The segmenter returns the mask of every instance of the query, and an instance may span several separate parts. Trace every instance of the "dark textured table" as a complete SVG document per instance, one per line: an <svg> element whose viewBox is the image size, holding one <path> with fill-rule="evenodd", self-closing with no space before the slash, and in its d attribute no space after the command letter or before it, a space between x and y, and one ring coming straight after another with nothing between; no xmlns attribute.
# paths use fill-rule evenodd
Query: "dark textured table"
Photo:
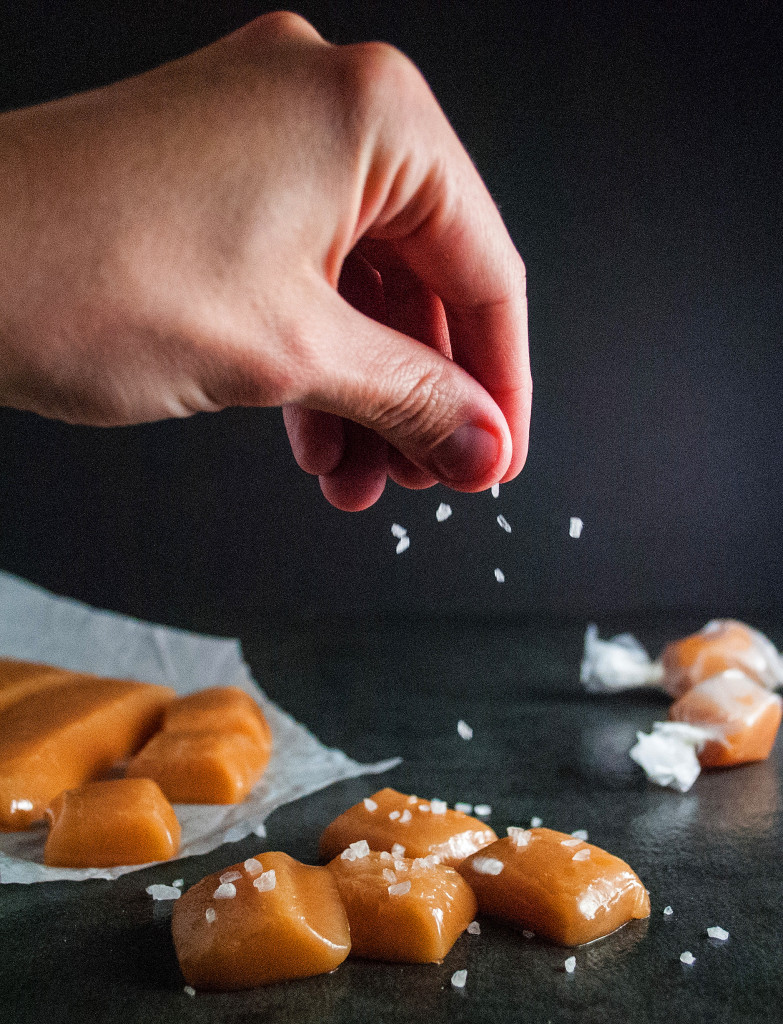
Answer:
<svg viewBox="0 0 783 1024"><path fill-rule="evenodd" d="M665 716L665 698L642 692L602 699L583 696L576 680L583 628L388 622L364 624L332 622L309 626L266 625L243 635L246 656L267 692L326 741L367 762L399 753L405 762L387 775L337 785L279 810L268 819L268 840L250 838L200 857L127 875L118 881L0 886L0 1019L3 1024L178 1021L211 1022L399 1022L408 1021L521 1022L774 1021L783 1013L781 766L781 742L767 763L703 775L685 796L649 785L626 756L636 731ZM188 886L207 873L268 848L314 862L319 831L341 809L385 784L421 795L492 804L491 823L499 833L536 815L557 830L589 829L590 840L629 861L650 889L653 916L577 951L574 975L562 970L567 951L483 919L481 936L463 935L442 965L408 966L349 960L333 975L241 993L186 995L169 936L170 904L155 904L144 891L147 884L183 877ZM630 624L652 648L700 623L684 621ZM731 932L728 942L707 939L706 928L717 923ZM460 967L468 970L466 989L452 990L449 977ZM462 741L455 728L461 717L475 729L472 741ZM686 948L697 958L690 968L678 961Z"/></svg>

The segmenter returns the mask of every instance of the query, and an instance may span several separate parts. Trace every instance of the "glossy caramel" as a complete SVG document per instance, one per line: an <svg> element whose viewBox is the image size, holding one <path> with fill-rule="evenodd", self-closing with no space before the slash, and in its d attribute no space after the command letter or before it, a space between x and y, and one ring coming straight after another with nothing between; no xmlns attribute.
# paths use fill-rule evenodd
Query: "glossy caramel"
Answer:
<svg viewBox="0 0 783 1024"><path fill-rule="evenodd" d="M457 869L475 891L480 911L523 927L562 945L577 946L608 934L632 919L649 917L650 910L649 895L637 875L626 863L596 846L549 829L536 828L528 830L512 830L521 840L519 845L510 836L499 840L464 861Z"/></svg>
<svg viewBox="0 0 783 1024"><path fill-rule="evenodd" d="M282 852L265 853L207 876L186 892L173 906L172 933L179 964L187 983L198 989L228 990L245 989L291 979L331 972L345 960L351 947L350 929L333 874L328 868L303 865ZM274 888L265 888L269 870L274 872ZM230 892L234 890L232 898L215 898L215 892ZM221 876L233 879L221 889Z"/></svg>
<svg viewBox="0 0 783 1024"><path fill-rule="evenodd" d="M152 780L140 778L99 781L60 793L47 810L51 825L44 852L44 861L46 865L80 868L143 864L171 859L179 851L180 827L173 809L157 785Z"/></svg>
<svg viewBox="0 0 783 1024"><path fill-rule="evenodd" d="M187 731L207 731L237 733L244 734L267 750L271 750L271 730L259 705L252 697L237 687L211 687L177 699L166 710L161 728L164 731L180 732Z"/></svg>
<svg viewBox="0 0 783 1024"><path fill-rule="evenodd" d="M728 669L739 669L758 683L768 688L773 688L781 683L781 663L777 652L767 637L743 623L735 620L714 620L698 632L668 645L662 653L661 660L664 670L663 686L673 697L678 698L694 686Z"/></svg>
<svg viewBox="0 0 783 1024"><path fill-rule="evenodd" d="M448 809L440 813L432 812L432 802L403 794L391 788L384 788L367 798L371 805L377 803L377 809L371 811L363 801L349 808L330 823L322 833L319 844L320 855L325 860L330 860L356 841L366 840L371 850L391 852L394 845L399 844L405 848L405 856L420 858L432 854L445 864L454 866L466 857L497 839L495 832L483 822L464 813Z"/></svg>

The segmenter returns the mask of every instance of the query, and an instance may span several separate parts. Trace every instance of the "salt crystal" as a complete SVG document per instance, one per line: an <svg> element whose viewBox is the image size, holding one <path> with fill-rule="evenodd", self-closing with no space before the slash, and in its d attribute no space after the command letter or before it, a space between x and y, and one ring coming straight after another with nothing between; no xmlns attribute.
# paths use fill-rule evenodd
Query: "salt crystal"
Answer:
<svg viewBox="0 0 783 1024"><path fill-rule="evenodd" d="M582 532L583 526L583 521L577 517L571 517L569 527L569 536L573 538L579 538Z"/></svg>
<svg viewBox="0 0 783 1024"><path fill-rule="evenodd" d="M182 894L178 888L162 884L153 884L146 887L146 892L155 900L174 900L179 898Z"/></svg>
<svg viewBox="0 0 783 1024"><path fill-rule="evenodd" d="M497 516L497 522L500 527L508 533L512 532L511 526L505 517L502 514Z"/></svg>
<svg viewBox="0 0 783 1024"><path fill-rule="evenodd" d="M504 863L497 859L490 857L481 856L474 858L471 862L471 866L476 873L495 876L500 874L504 868Z"/></svg>
<svg viewBox="0 0 783 1024"><path fill-rule="evenodd" d="M400 817L400 812L399 810L395 810L391 812L390 811L389 816L390 820L395 820Z"/></svg>
<svg viewBox="0 0 783 1024"><path fill-rule="evenodd" d="M579 851L574 854L572 860L577 861L585 861L589 859L591 855L591 852L589 848L586 848Z"/></svg>
<svg viewBox="0 0 783 1024"><path fill-rule="evenodd" d="M398 843L393 843L391 853L393 857L397 859L402 858L405 856L406 847L402 844Z"/></svg>
<svg viewBox="0 0 783 1024"><path fill-rule="evenodd" d="M474 806L474 812L477 816L482 817L486 817L492 814L492 809L490 805L484 804L478 804Z"/></svg>
<svg viewBox="0 0 783 1024"><path fill-rule="evenodd" d="M407 863L403 860L394 860L393 862L395 870L400 873L407 871Z"/></svg>
<svg viewBox="0 0 783 1024"><path fill-rule="evenodd" d="M481 935L481 930L479 922L474 920L467 927L467 932L472 935Z"/></svg>
<svg viewBox="0 0 783 1024"><path fill-rule="evenodd" d="M465 987L467 975L467 970L462 969L454 972L451 978L451 983L454 988L460 989Z"/></svg>
<svg viewBox="0 0 783 1024"><path fill-rule="evenodd" d="M400 823L408 823L412 819L412 815L410 810L407 807L402 813L400 817Z"/></svg>
<svg viewBox="0 0 783 1024"><path fill-rule="evenodd" d="M690 951L684 951L679 958L681 963L689 966L695 963L696 959Z"/></svg>
<svg viewBox="0 0 783 1024"><path fill-rule="evenodd" d="M719 926L712 926L707 928L707 934L710 938L724 941L729 938L729 932Z"/></svg>
<svg viewBox="0 0 783 1024"><path fill-rule="evenodd" d="M183 988L184 993L191 997L195 997L197 991L191 986L188 985Z"/></svg>
<svg viewBox="0 0 783 1024"><path fill-rule="evenodd" d="M470 740L473 736L473 729L463 720L459 720L457 724L457 729L458 733L463 740Z"/></svg>
<svg viewBox="0 0 783 1024"><path fill-rule="evenodd" d="M184 885L184 879L178 879L172 882L173 886L181 889Z"/></svg>
<svg viewBox="0 0 783 1024"><path fill-rule="evenodd" d="M407 803L411 805L416 804L419 798L415 795L410 795L407 800Z"/></svg>
<svg viewBox="0 0 783 1024"><path fill-rule="evenodd" d="M390 896L404 895L410 892L411 886L410 880L407 881L391 885L387 888Z"/></svg>
<svg viewBox="0 0 783 1024"><path fill-rule="evenodd" d="M372 812L376 811L378 808L378 804L372 799L368 797L363 799L364 805L367 811Z"/></svg>
<svg viewBox="0 0 783 1024"><path fill-rule="evenodd" d="M539 817L535 816L530 819L530 828L540 828L543 824L543 819Z"/></svg>
<svg viewBox="0 0 783 1024"><path fill-rule="evenodd" d="M421 812L429 812L430 808L429 804L425 803L417 804L417 809Z"/></svg>
<svg viewBox="0 0 783 1024"><path fill-rule="evenodd" d="M213 899L233 899L236 895L236 887L230 882L228 883L221 883L217 888L213 894Z"/></svg>
<svg viewBox="0 0 783 1024"><path fill-rule="evenodd" d="M342 851L341 858L348 861L356 861L357 857L356 853L349 847Z"/></svg>
<svg viewBox="0 0 783 1024"><path fill-rule="evenodd" d="M576 964L576 959L573 955L564 961L564 965L565 972L569 974L573 974L575 970Z"/></svg>
<svg viewBox="0 0 783 1024"><path fill-rule="evenodd" d="M491 493L494 498L499 498L500 487L497 483L491 486Z"/></svg>
<svg viewBox="0 0 783 1024"><path fill-rule="evenodd" d="M447 810L447 802L439 799L432 799L430 803L431 812L434 814L445 814Z"/></svg>
<svg viewBox="0 0 783 1024"><path fill-rule="evenodd" d="M407 535L402 537L401 537L396 546L396 554L401 554L409 548L410 544L410 539Z"/></svg>
<svg viewBox="0 0 783 1024"><path fill-rule="evenodd" d="M674 912L672 907L667 905L664 909L662 913L666 916L672 916Z"/></svg>
<svg viewBox="0 0 783 1024"><path fill-rule="evenodd" d="M393 860L392 854L387 851L380 851L380 860Z"/></svg>
<svg viewBox="0 0 783 1024"><path fill-rule="evenodd" d="M393 884L397 883L398 880L395 872L385 867L382 871L382 875L384 879L388 883Z"/></svg>
<svg viewBox="0 0 783 1024"><path fill-rule="evenodd" d="M567 847L571 847L578 846L581 841L578 837L565 840L561 841L561 845Z"/></svg>
<svg viewBox="0 0 783 1024"><path fill-rule="evenodd" d="M276 874L274 869L267 870L254 879L253 886L260 892L270 891L276 888Z"/></svg>
<svg viewBox="0 0 783 1024"><path fill-rule="evenodd" d="M467 814L471 814L473 809L472 804L460 802L454 804L454 809L459 812Z"/></svg>
<svg viewBox="0 0 783 1024"><path fill-rule="evenodd" d="M210 924L214 923L216 919L217 915L215 910L212 906L206 909L205 914L206 921Z"/></svg>
<svg viewBox="0 0 783 1024"><path fill-rule="evenodd" d="M220 879L220 883L229 883L233 882L242 878L241 872L234 870L221 874Z"/></svg>
<svg viewBox="0 0 783 1024"><path fill-rule="evenodd" d="M588 841L588 834L587 830L579 829L581 830L576 830L571 833L572 836L579 839L583 841Z"/></svg>
<svg viewBox="0 0 783 1024"><path fill-rule="evenodd" d="M526 847L529 843L532 837L531 832L525 829L513 826L507 827L507 834L511 839L515 846L520 847Z"/></svg>
<svg viewBox="0 0 783 1024"><path fill-rule="evenodd" d="M442 927L443 921L443 911L441 907L432 908L432 914L437 924L439 929Z"/></svg>
<svg viewBox="0 0 783 1024"><path fill-rule="evenodd" d="M503 572L499 568L495 568L494 573L497 582L501 583L505 582L505 576Z"/></svg>
<svg viewBox="0 0 783 1024"><path fill-rule="evenodd" d="M441 502L436 512L436 518L438 522L442 522L449 518L452 514L452 508L447 504Z"/></svg>
<svg viewBox="0 0 783 1024"><path fill-rule="evenodd" d="M412 870L428 870L438 865L440 861L437 855L432 854L421 858L414 858L412 865Z"/></svg>
<svg viewBox="0 0 783 1024"><path fill-rule="evenodd" d="M369 855L370 849L366 839L349 844L349 849L353 851L355 858L360 859Z"/></svg>
<svg viewBox="0 0 783 1024"><path fill-rule="evenodd" d="M244 861L243 866L246 872L251 875L254 876L260 873L263 869L261 862L255 858L250 858Z"/></svg>
<svg viewBox="0 0 783 1024"><path fill-rule="evenodd" d="M535 933L532 931L527 930L523 930L522 935L523 933L523 937L529 940L535 937Z"/></svg>
<svg viewBox="0 0 783 1024"><path fill-rule="evenodd" d="M254 827L253 832L254 835L261 838L265 838L267 835L267 831L265 825L262 823Z"/></svg>
<svg viewBox="0 0 783 1024"><path fill-rule="evenodd" d="M407 529L396 523L391 525L391 533L395 538L400 539L407 535Z"/></svg>

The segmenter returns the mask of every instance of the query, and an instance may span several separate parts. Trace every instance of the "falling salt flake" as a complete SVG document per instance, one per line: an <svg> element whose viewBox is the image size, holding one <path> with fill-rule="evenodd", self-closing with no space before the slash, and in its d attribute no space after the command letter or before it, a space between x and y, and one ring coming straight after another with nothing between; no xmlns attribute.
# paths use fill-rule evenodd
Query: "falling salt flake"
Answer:
<svg viewBox="0 0 783 1024"><path fill-rule="evenodd" d="M253 882L254 887L260 892L270 891L276 888L276 874L274 869L271 869L259 875Z"/></svg>
<svg viewBox="0 0 783 1024"><path fill-rule="evenodd" d="M709 938L725 941L729 938L729 932L719 926L712 926L707 928L707 934Z"/></svg>
<svg viewBox="0 0 783 1024"><path fill-rule="evenodd" d="M529 940L534 938L536 934L532 931L527 930L523 930L522 934L524 938Z"/></svg>
<svg viewBox="0 0 783 1024"><path fill-rule="evenodd" d="M213 899L233 899L236 895L236 887L230 882L228 883L221 883L213 894Z"/></svg>
<svg viewBox="0 0 783 1024"><path fill-rule="evenodd" d="M432 915L437 923L439 930L442 926L443 922L443 912L442 908L437 907L432 909Z"/></svg>
<svg viewBox="0 0 783 1024"><path fill-rule="evenodd" d="M463 740L470 740L473 736L473 729L463 720L459 720L457 724L457 729L458 733Z"/></svg>
<svg viewBox="0 0 783 1024"><path fill-rule="evenodd" d="M574 854L572 860L577 861L585 861L590 859L591 853L590 849L586 848L579 851Z"/></svg>
<svg viewBox="0 0 783 1024"><path fill-rule="evenodd" d="M504 868L504 863L496 858L480 856L475 858L471 862L471 866L476 873L495 876L500 874Z"/></svg>
<svg viewBox="0 0 783 1024"><path fill-rule="evenodd" d="M395 538L400 539L407 535L407 529L396 523L391 525L391 533Z"/></svg>
<svg viewBox="0 0 783 1024"><path fill-rule="evenodd" d="M392 847L391 853L393 858L398 859L403 858L405 855L406 847L402 844L398 843L394 843Z"/></svg>
<svg viewBox="0 0 783 1024"><path fill-rule="evenodd" d="M188 985L183 988L184 993L191 997L195 997L197 991L191 986Z"/></svg>
<svg viewBox="0 0 783 1024"><path fill-rule="evenodd" d="M205 916L207 923L212 924L216 919L217 915L215 909L210 907L205 910Z"/></svg>
<svg viewBox="0 0 783 1024"><path fill-rule="evenodd" d="M406 808L402 813L400 817L400 823L408 823L412 819L412 815L410 809Z"/></svg>
<svg viewBox="0 0 783 1024"><path fill-rule="evenodd" d="M472 935L481 935L481 930L479 922L474 920L467 927L467 932Z"/></svg>
<svg viewBox="0 0 783 1024"><path fill-rule="evenodd" d="M267 835L267 831L265 825L262 823L253 828L253 833L254 835L261 838L265 838Z"/></svg>
<svg viewBox="0 0 783 1024"><path fill-rule="evenodd" d="M496 579L499 584L505 582L505 576L501 569L495 567L494 574Z"/></svg>
<svg viewBox="0 0 783 1024"><path fill-rule="evenodd" d="M364 798L363 802L365 807L367 811L372 812L376 811L378 809L378 805L373 799L369 798Z"/></svg>
<svg viewBox="0 0 783 1024"><path fill-rule="evenodd" d="M540 828L543 824L543 819L539 817L535 816L530 819L530 828Z"/></svg>
<svg viewBox="0 0 783 1024"><path fill-rule="evenodd" d="M491 815L492 809L490 805L484 804L478 804L474 806L474 812L476 816L483 817L487 817Z"/></svg>
<svg viewBox="0 0 783 1024"><path fill-rule="evenodd" d="M405 880L407 881L388 886L388 893L392 896L399 896L404 895L410 892L411 886L410 880Z"/></svg>
<svg viewBox="0 0 783 1024"><path fill-rule="evenodd" d="M447 810L447 802L440 799L432 799L430 802L430 808L432 813L438 815L445 814Z"/></svg>
<svg viewBox="0 0 783 1024"><path fill-rule="evenodd" d="M681 963L689 966L695 963L696 959L690 951L685 951L681 953L679 958Z"/></svg>
<svg viewBox="0 0 783 1024"><path fill-rule="evenodd" d="M438 522L442 522L449 518L452 514L452 509L447 503L441 503L436 512L436 518Z"/></svg>
<svg viewBox="0 0 783 1024"><path fill-rule="evenodd" d="M178 879L174 881L173 880L172 884L174 887L179 888L181 889L184 885L184 879Z"/></svg>
<svg viewBox="0 0 783 1024"><path fill-rule="evenodd" d="M663 915L667 916L671 916L674 912L672 907L667 905L663 910Z"/></svg>
<svg viewBox="0 0 783 1024"><path fill-rule="evenodd" d="M513 532L511 526L505 517L501 514L497 516L497 523L505 532L509 533Z"/></svg>
<svg viewBox="0 0 783 1024"><path fill-rule="evenodd" d="M369 855L370 851L369 846L366 840L360 840L349 845L349 849L352 850L356 858L360 859Z"/></svg>
<svg viewBox="0 0 783 1024"><path fill-rule="evenodd" d="M454 804L454 809L459 812L466 814L471 814L473 810L473 805L469 803L459 802Z"/></svg>
<svg viewBox="0 0 783 1024"><path fill-rule="evenodd" d="M162 884L153 884L146 887L146 892L155 900L176 900L182 895L181 891L175 887Z"/></svg>
<svg viewBox="0 0 783 1024"><path fill-rule="evenodd" d="M573 538L580 538L584 524L580 517L570 517L569 536Z"/></svg>
<svg viewBox="0 0 783 1024"><path fill-rule="evenodd" d="M395 872L385 867L382 871L382 876L386 882L392 884L396 884L398 880Z"/></svg>
<svg viewBox="0 0 783 1024"><path fill-rule="evenodd" d="M399 810L395 810L389 813L389 819L391 820L395 820L400 817L400 812Z"/></svg>
<svg viewBox="0 0 783 1024"><path fill-rule="evenodd" d="M250 858L244 861L243 866L246 872L251 875L254 876L261 873L263 869L260 861L255 858Z"/></svg>
<svg viewBox="0 0 783 1024"><path fill-rule="evenodd" d="M563 840L560 845L567 847L573 847L579 845L582 840L578 838L570 838L572 839Z"/></svg>
<svg viewBox="0 0 783 1024"><path fill-rule="evenodd" d="M492 485L491 489L491 493L494 498L498 498L500 491L500 485L496 483L496 484Z"/></svg>
<svg viewBox="0 0 783 1024"><path fill-rule="evenodd" d="M571 956L564 961L564 968L565 972L569 974L573 974L575 970L576 966L576 960L575 956Z"/></svg>
<svg viewBox="0 0 783 1024"><path fill-rule="evenodd" d="M527 847L532 837L532 836L530 831L519 827L511 826L507 828L507 834L516 847Z"/></svg>
<svg viewBox="0 0 783 1024"><path fill-rule="evenodd" d="M220 883L230 883L242 878L241 872L234 870L221 874L220 879Z"/></svg>
<svg viewBox="0 0 783 1024"><path fill-rule="evenodd" d="M588 841L588 834L587 830L580 829L574 831L571 833L572 837L576 838L583 841Z"/></svg>
<svg viewBox="0 0 783 1024"><path fill-rule="evenodd" d="M400 538L395 550L397 554L401 554L409 548L410 544L410 539L407 535Z"/></svg>
<svg viewBox="0 0 783 1024"><path fill-rule="evenodd" d="M462 969L454 972L451 978L451 984L454 988L461 989L465 987L467 976L467 970Z"/></svg>

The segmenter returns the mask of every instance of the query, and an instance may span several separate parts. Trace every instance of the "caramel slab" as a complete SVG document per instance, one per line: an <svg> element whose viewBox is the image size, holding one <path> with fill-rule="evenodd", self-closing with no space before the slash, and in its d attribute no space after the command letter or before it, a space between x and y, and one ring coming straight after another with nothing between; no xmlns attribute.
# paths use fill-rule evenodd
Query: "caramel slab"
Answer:
<svg viewBox="0 0 783 1024"><path fill-rule="evenodd" d="M269 751L271 747L271 731L262 710L252 697L237 687L211 687L175 700L166 710L161 731L205 731L239 733L247 736Z"/></svg>
<svg viewBox="0 0 783 1024"><path fill-rule="evenodd" d="M637 875L626 863L596 846L562 833L543 828L533 829L511 829L508 837L501 839L465 860L458 869L474 891L481 911L525 928L564 946L580 945L608 934L632 919L649 917L650 910L649 895Z"/></svg>
<svg viewBox="0 0 783 1024"><path fill-rule="evenodd" d="M323 860L331 860L356 841L366 840L371 850L392 852L395 843L404 848L404 855L413 858L434 855L443 863L454 866L466 857L497 839L496 833L480 820L458 811L447 809L443 802L424 800L403 794L391 788L384 788L343 812L327 826L320 838L319 851Z"/></svg>
<svg viewBox="0 0 783 1024"><path fill-rule="evenodd" d="M173 906L172 933L179 964L187 983L198 989L227 990L243 989L330 972L345 960L351 947L350 928L333 873L328 868L303 865L282 852L264 853L205 877L185 893Z"/></svg>

